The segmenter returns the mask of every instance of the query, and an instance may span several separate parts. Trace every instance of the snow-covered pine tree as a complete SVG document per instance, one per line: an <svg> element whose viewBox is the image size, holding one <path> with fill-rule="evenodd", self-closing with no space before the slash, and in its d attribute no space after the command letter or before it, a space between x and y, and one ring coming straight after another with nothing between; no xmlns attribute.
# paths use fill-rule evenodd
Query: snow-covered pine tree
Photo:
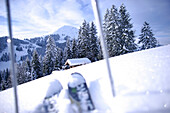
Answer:
<svg viewBox="0 0 170 113"><path fill-rule="evenodd" d="M46 60L44 56L43 61L43 67L42 68L43 76L47 75L47 69Z"/></svg>
<svg viewBox="0 0 170 113"><path fill-rule="evenodd" d="M145 21L141 30L141 34L139 36L139 40L138 44L141 44L140 50L152 48L156 47L158 44L158 42L154 36L154 33L153 35L152 30L150 26L149 27L149 23L146 22Z"/></svg>
<svg viewBox="0 0 170 113"><path fill-rule="evenodd" d="M22 65L22 72L24 73L22 79L23 79L23 83L25 83L32 80L31 77L31 73L27 72L29 71L28 68L29 70L27 63L27 61L23 61L21 67Z"/></svg>
<svg viewBox="0 0 170 113"><path fill-rule="evenodd" d="M97 57L99 59L97 60L102 60L103 58L103 54L100 42L100 40L99 38L97 42L98 44L99 53Z"/></svg>
<svg viewBox="0 0 170 113"><path fill-rule="evenodd" d="M0 83L1 85L2 77L2 71L0 69Z"/></svg>
<svg viewBox="0 0 170 113"><path fill-rule="evenodd" d="M39 56L40 68L40 75L43 76L43 60L41 55Z"/></svg>
<svg viewBox="0 0 170 113"><path fill-rule="evenodd" d="M98 43L97 32L95 24L92 22L90 28L89 36L90 40L90 49L91 55L90 60L93 62L98 60L99 48Z"/></svg>
<svg viewBox="0 0 170 113"><path fill-rule="evenodd" d="M5 90L6 89L5 85L6 79L5 81L5 76L6 74L4 69L1 73L2 80L1 81L1 88L0 86L1 90Z"/></svg>
<svg viewBox="0 0 170 113"><path fill-rule="evenodd" d="M84 20L83 24L82 22L82 27L80 27L78 37L78 54L80 58L86 57L89 58L91 57L90 46L89 47L90 43L89 35L89 31L90 27L89 29L89 23L88 23Z"/></svg>
<svg viewBox="0 0 170 113"><path fill-rule="evenodd" d="M63 58L64 54L62 49L60 47L59 50L59 58L58 58L60 62L60 67L61 69L64 64L65 63Z"/></svg>
<svg viewBox="0 0 170 113"><path fill-rule="evenodd" d="M104 17L104 23L103 25L104 35L106 39L107 47L108 52L110 57L116 56L121 54L119 53L121 52L119 52L121 48L120 47L121 44L120 39L120 31L119 18L119 14L117 9L113 4L110 10L108 9L107 8L106 13Z"/></svg>
<svg viewBox="0 0 170 113"><path fill-rule="evenodd" d="M41 65L39 61L39 56L36 50L34 50L33 54L32 63L31 61L32 69L32 73L33 79L36 79L42 77L41 70Z"/></svg>
<svg viewBox="0 0 170 113"><path fill-rule="evenodd" d="M64 49L64 63L67 59L71 59L72 57L71 43L69 37L66 42L66 47Z"/></svg>
<svg viewBox="0 0 170 113"><path fill-rule="evenodd" d="M104 33L105 41L106 39L107 48L109 56L111 56L112 48L111 50L112 46L112 36L110 36L110 13L109 9L107 9L104 17L103 29Z"/></svg>
<svg viewBox="0 0 170 113"><path fill-rule="evenodd" d="M82 48L81 50L82 46L81 44L83 39L82 38L84 37L81 36L82 32L82 27L80 25L78 36L77 49L78 47L78 58L82 58L80 57L83 56L82 53Z"/></svg>
<svg viewBox="0 0 170 113"><path fill-rule="evenodd" d="M12 87L12 83L10 73L8 67L5 71L5 89L11 88Z"/></svg>
<svg viewBox="0 0 170 113"><path fill-rule="evenodd" d="M107 47L108 45L107 40L109 36L109 22L110 24L109 17L109 9L107 9L105 14L104 17L103 29L104 33L104 38L105 36Z"/></svg>
<svg viewBox="0 0 170 113"><path fill-rule="evenodd" d="M130 22L131 20L130 15L127 11L125 6L124 5L123 3L120 7L119 11L120 17L119 21L120 27L121 33L120 31L121 35L120 33L121 39L121 49L120 53L123 54L135 51L137 47L137 45L135 43L135 39L134 41L135 36L134 35L134 31L132 30L133 26Z"/></svg>
<svg viewBox="0 0 170 113"><path fill-rule="evenodd" d="M25 83L25 78L26 76L25 73L26 75L25 71L24 66L23 68L22 63L18 63L17 66L17 80L18 84L22 84Z"/></svg>
<svg viewBox="0 0 170 113"><path fill-rule="evenodd" d="M32 72L31 69L31 63L28 57L26 59L26 64L25 69L26 67L26 73L27 77L26 78L26 82L31 81L33 78L31 72Z"/></svg>
<svg viewBox="0 0 170 113"><path fill-rule="evenodd" d="M55 63L55 69L58 69L62 67L63 63L63 53L61 48L57 47L57 53Z"/></svg>
<svg viewBox="0 0 170 113"><path fill-rule="evenodd" d="M47 52L49 53L45 55L43 62L43 75L47 75L51 74L54 69L54 61L52 57L52 53L51 52Z"/></svg>
<svg viewBox="0 0 170 113"><path fill-rule="evenodd" d="M74 38L72 42L72 48L71 46L72 54L72 58L78 58L78 51L77 44L75 38Z"/></svg>
<svg viewBox="0 0 170 113"><path fill-rule="evenodd" d="M84 41L84 43L85 57L91 59L92 59L91 56L92 58L91 47L91 40L89 34L90 36L90 26L88 22L85 28L85 36L84 34L85 37L83 43Z"/></svg>
<svg viewBox="0 0 170 113"><path fill-rule="evenodd" d="M46 51L45 52L45 56L43 62L43 75L47 75L51 74L54 69L54 66L56 58L57 53L56 46L54 39L51 39L53 38L49 36L47 40Z"/></svg>
<svg viewBox="0 0 170 113"><path fill-rule="evenodd" d="M0 91L2 91L2 71L0 69Z"/></svg>

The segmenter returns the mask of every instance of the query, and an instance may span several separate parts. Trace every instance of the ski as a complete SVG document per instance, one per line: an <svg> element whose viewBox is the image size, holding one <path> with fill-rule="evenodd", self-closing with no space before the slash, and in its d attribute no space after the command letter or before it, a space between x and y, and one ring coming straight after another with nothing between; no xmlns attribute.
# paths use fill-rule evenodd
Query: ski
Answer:
<svg viewBox="0 0 170 113"><path fill-rule="evenodd" d="M75 111L81 113L93 111L95 108L92 100L91 97L90 93L85 80L83 76L79 73L75 72L76 73L72 73L70 79L69 83L68 84L68 89L69 97L71 101L71 103L77 106L77 107L76 109L74 105L74 107Z"/></svg>
<svg viewBox="0 0 170 113"><path fill-rule="evenodd" d="M51 82L45 97L43 101L43 105L46 112L47 113L58 113L59 111L59 107L58 109L59 105L58 100L60 92L61 92L63 88L61 84L58 80L55 80Z"/></svg>

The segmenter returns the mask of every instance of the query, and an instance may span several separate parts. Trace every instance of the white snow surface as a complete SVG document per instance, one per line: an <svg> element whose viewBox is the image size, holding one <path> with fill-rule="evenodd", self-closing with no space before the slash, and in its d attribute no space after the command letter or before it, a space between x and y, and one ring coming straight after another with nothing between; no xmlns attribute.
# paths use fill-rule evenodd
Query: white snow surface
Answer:
<svg viewBox="0 0 170 113"><path fill-rule="evenodd" d="M56 80L60 81L63 87L63 89L60 94L57 102L59 106L58 108L60 113L72 113L69 99L67 93L67 85L69 81L69 77L71 73L78 72L82 74L86 81L90 91L92 99L96 108L95 113L170 113L170 67L170 45L160 47L156 48L137 52L119 56L115 57L109 59L111 66L112 76L113 76L116 95L114 98L112 95L109 80L106 67L105 60L103 60L70 69L62 71L55 71L50 75L18 86L18 90L19 106L20 113L38 113L42 107L42 102L48 91L55 92L56 88L50 87L50 83ZM0 93L0 113L10 113L14 112L14 104L13 89L8 89ZM62 88L57 85L55 86L59 89Z"/></svg>

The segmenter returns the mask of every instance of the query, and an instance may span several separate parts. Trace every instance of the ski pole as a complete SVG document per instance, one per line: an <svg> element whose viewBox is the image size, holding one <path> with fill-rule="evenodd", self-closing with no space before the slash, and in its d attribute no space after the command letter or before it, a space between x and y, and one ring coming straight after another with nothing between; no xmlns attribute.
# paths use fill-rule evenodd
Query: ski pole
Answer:
<svg viewBox="0 0 170 113"><path fill-rule="evenodd" d="M98 1L96 0L91 0L92 5L94 14L95 16L96 23L99 31L99 36L100 40L103 53L104 58L106 62L108 74L109 76L111 87L113 97L115 97L115 96L114 81L113 80L111 72L109 60L109 56L107 50L105 42L103 35L102 24L101 17L99 11Z"/></svg>
<svg viewBox="0 0 170 113"><path fill-rule="evenodd" d="M10 52L11 64L11 76L13 79L12 80L13 85L14 89L14 97L15 101L14 99L15 104L14 102L15 106L15 113L19 113L18 102L17 87L17 80L15 70L15 65L14 54L14 50L12 36L12 28L11 24L12 26L11 21L10 6L9 0L6 0L6 4L7 12L8 23L9 37L7 40L7 41L9 45ZM12 76L13 74L13 77Z"/></svg>

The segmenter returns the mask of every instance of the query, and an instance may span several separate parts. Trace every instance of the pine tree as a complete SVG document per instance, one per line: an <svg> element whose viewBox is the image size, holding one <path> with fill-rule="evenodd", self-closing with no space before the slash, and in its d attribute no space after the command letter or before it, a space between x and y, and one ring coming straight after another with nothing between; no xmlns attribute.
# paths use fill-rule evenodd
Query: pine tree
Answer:
<svg viewBox="0 0 170 113"><path fill-rule="evenodd" d="M45 55L43 62L43 71L44 75L48 75L51 74L54 69L54 61L52 57L52 53L50 51L49 53Z"/></svg>
<svg viewBox="0 0 170 113"><path fill-rule="evenodd" d="M22 66L24 74L23 77L24 75L24 83L32 80L32 78L31 71L29 71L29 67L27 63L28 61L28 59L25 59L27 60L22 62ZM30 61L29 62L30 64ZM31 68L31 67L30 66L30 68Z"/></svg>
<svg viewBox="0 0 170 113"><path fill-rule="evenodd" d="M145 21L141 30L141 33L139 38L139 42L137 43L141 44L140 50L141 49L142 50L143 49L147 49L156 47L158 44L158 43L155 37L154 38L154 33L153 35L152 30L150 26L149 27L149 23L146 22Z"/></svg>
<svg viewBox="0 0 170 113"><path fill-rule="evenodd" d="M121 35L120 33L121 39L120 38L121 42L121 49L120 53L123 54L135 51L137 46L134 42L135 42L134 37L135 39L134 32L132 29L133 25L129 22L131 21L130 15L127 11L125 6L124 5L123 3L120 7L119 14L120 14L120 18L119 23L120 23L120 27L121 33L120 31Z"/></svg>
<svg viewBox="0 0 170 113"><path fill-rule="evenodd" d="M109 36L109 22L110 24L109 17L109 9L107 9L105 14L104 17L104 21L103 26L104 36L106 40L107 46L109 43L107 41L107 40Z"/></svg>
<svg viewBox="0 0 170 113"><path fill-rule="evenodd" d="M5 84L4 82L5 89L11 88L12 87L12 83L10 73L8 69L8 67L5 71Z"/></svg>
<svg viewBox="0 0 170 113"><path fill-rule="evenodd" d="M32 72L31 69L31 63L28 57L26 59L26 64L25 69L26 67L26 73L27 77L26 78L26 82L30 81L34 78L30 75L32 75L31 72Z"/></svg>
<svg viewBox="0 0 170 113"><path fill-rule="evenodd" d="M89 25L84 19L83 25L82 23L82 27L80 27L78 37L78 54L80 58L86 57L89 58L91 57L90 46L89 47L90 43L89 32L90 30Z"/></svg>
<svg viewBox="0 0 170 113"><path fill-rule="evenodd" d="M63 63L63 53L61 48L57 47L57 52L55 64L55 69L58 69L62 67Z"/></svg>
<svg viewBox="0 0 170 113"><path fill-rule="evenodd" d="M23 83L28 82L28 79L27 81L29 75L31 77L30 73L28 73L28 66L26 61L23 61L22 64L22 70L24 74L22 75Z"/></svg>
<svg viewBox="0 0 170 113"><path fill-rule="evenodd" d="M43 75L43 62L41 54L39 57L40 67L40 72L39 72L42 77Z"/></svg>
<svg viewBox="0 0 170 113"><path fill-rule="evenodd" d="M98 46L99 52L98 57L97 55L98 60L102 60L103 58L103 54L100 42L100 39L98 39L97 43L98 41Z"/></svg>
<svg viewBox="0 0 170 113"><path fill-rule="evenodd" d="M39 60L39 56L36 50L34 50L33 54L33 58L31 63L32 65L32 73L33 79L36 79L42 77L41 72L41 66Z"/></svg>
<svg viewBox="0 0 170 113"><path fill-rule="evenodd" d="M0 91L2 91L2 71L0 71Z"/></svg>
<svg viewBox="0 0 170 113"><path fill-rule="evenodd" d="M49 36L47 40L46 51L45 52L45 56L43 62L43 75L47 75L51 74L54 69L54 66L56 59L57 52L56 47L55 41Z"/></svg>
<svg viewBox="0 0 170 113"><path fill-rule="evenodd" d="M114 19L116 18L112 18L113 16L116 17L115 13L113 12L112 14L111 12L108 8L106 11L106 13L104 17L104 22L103 26L105 39L106 39L107 49L110 57L114 56L113 55L112 53L113 47L113 40L115 37L113 36L115 35L111 33L115 31L115 29L114 22L118 20ZM112 8L116 6L112 5Z"/></svg>
<svg viewBox="0 0 170 113"><path fill-rule="evenodd" d="M1 73L2 80L1 81L1 90L5 90L6 89L5 84L6 80L5 79L5 71L4 69Z"/></svg>
<svg viewBox="0 0 170 113"><path fill-rule="evenodd" d="M96 27L92 21L90 28L90 33L89 31L90 36L89 34L90 40L90 51L91 53L90 60L93 62L98 60L99 49L97 36L97 32Z"/></svg>
<svg viewBox="0 0 170 113"><path fill-rule="evenodd" d="M116 56L122 54L120 53L121 49L121 42L120 38L121 40L120 33L121 35L120 31L121 33L120 28L120 23L119 14L117 9L113 4L110 10L108 9L106 10L106 14L105 14L103 27L105 39L106 39L107 47L108 52L110 57Z"/></svg>
<svg viewBox="0 0 170 113"><path fill-rule="evenodd" d="M46 60L44 56L43 61L43 67L42 68L43 76L46 76L47 74L47 68L48 68L46 64Z"/></svg>
<svg viewBox="0 0 170 113"><path fill-rule="evenodd" d="M80 59L83 55L82 54L82 45L81 45L83 38L81 35L82 33L82 29L81 25L79 31L78 36L78 40L77 44L78 52L78 56Z"/></svg>
<svg viewBox="0 0 170 113"><path fill-rule="evenodd" d="M54 40L50 35L47 40L47 42L45 54L51 54L51 56L54 63L55 59L57 53L56 44Z"/></svg>
<svg viewBox="0 0 170 113"><path fill-rule="evenodd" d="M23 65L20 63L18 64L17 65L17 80L18 84L23 84L25 81L25 75L26 77L25 72Z"/></svg>
<svg viewBox="0 0 170 113"><path fill-rule="evenodd" d="M78 51L77 44L75 38L74 38L72 42L72 48L71 46L72 54L72 58L78 58Z"/></svg>
<svg viewBox="0 0 170 113"><path fill-rule="evenodd" d="M2 81L2 73L0 69L0 85Z"/></svg>
<svg viewBox="0 0 170 113"><path fill-rule="evenodd" d="M66 46L64 50L64 56L65 62L67 59L71 59L72 57L72 53L70 40L68 39L67 38L66 45Z"/></svg>

